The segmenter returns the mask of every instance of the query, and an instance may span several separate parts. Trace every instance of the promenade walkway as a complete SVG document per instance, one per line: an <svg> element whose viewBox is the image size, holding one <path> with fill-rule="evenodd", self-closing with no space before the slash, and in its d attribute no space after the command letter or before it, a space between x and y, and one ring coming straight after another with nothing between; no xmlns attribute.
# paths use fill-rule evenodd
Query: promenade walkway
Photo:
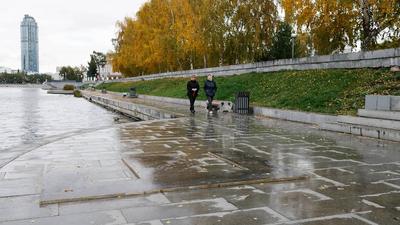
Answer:
<svg viewBox="0 0 400 225"><path fill-rule="evenodd" d="M24 153L0 168L0 225L35 224L119 225L216 224L250 225L255 224L385 224L400 224L400 144L321 131L309 125L229 113L207 114L204 109L198 109L195 115L189 114L187 107L107 95L107 97L150 106L183 115L177 119L156 120L137 122L125 122L52 139L27 151L23 149L15 149ZM7 158L7 153L0 153L0 159Z"/></svg>

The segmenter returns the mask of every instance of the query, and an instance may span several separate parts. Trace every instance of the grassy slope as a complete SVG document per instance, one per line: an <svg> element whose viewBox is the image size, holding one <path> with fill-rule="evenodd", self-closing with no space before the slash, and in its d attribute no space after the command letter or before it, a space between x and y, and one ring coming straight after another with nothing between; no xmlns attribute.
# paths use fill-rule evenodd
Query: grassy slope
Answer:
<svg viewBox="0 0 400 225"><path fill-rule="evenodd" d="M225 77L216 77L218 88L216 99L223 100L233 100L235 92L243 90L250 91L250 97L252 105L263 106L277 108L298 110L334 114L354 114L358 108L363 108L364 104L364 96L368 94L385 94L400 95L400 75L392 72L386 69L358 69L354 70L322 70L300 71L288 71L258 74L254 73ZM107 90L119 92L127 92L131 86L136 86L139 94L174 97L181 98L186 98L186 85L187 79L179 78L169 78L157 80L122 83L102 84L97 88L106 88ZM201 91L199 99L205 99L204 91ZM204 83L204 76L199 79L201 87Z"/></svg>

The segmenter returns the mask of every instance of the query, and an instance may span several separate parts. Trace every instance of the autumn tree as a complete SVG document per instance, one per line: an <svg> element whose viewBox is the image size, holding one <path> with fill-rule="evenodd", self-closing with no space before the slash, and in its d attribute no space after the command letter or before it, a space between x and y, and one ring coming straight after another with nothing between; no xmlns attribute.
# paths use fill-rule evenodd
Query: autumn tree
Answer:
<svg viewBox="0 0 400 225"><path fill-rule="evenodd" d="M360 39L362 42L362 50L368 50L377 48L379 39L384 40L382 41L388 43L392 42L394 45L391 47L400 47L400 0L359 0L355 3L359 11L359 21Z"/></svg>
<svg viewBox="0 0 400 225"><path fill-rule="evenodd" d="M115 52L111 57L114 68L129 76L170 71L182 70L238 63L254 62L262 56L270 47L277 19L277 9L273 0L250 0L246 1L224 0L151 0L143 5L134 18L127 18L123 21L118 23L119 30Z"/></svg>
<svg viewBox="0 0 400 225"><path fill-rule="evenodd" d="M378 41L398 41L400 24L400 1L396 0L293 0L280 0L285 13L285 20L297 28L297 32L301 35L308 35L311 41L308 47L315 49L317 54L329 54L333 52L342 52L347 47L356 47L359 41L363 50L371 50L376 49ZM400 43L396 43L398 47Z"/></svg>

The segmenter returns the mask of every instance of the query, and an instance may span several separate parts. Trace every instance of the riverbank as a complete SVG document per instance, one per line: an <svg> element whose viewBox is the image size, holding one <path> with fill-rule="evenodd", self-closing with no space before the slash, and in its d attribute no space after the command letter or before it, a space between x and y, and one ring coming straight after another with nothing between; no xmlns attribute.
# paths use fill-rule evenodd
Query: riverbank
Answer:
<svg viewBox="0 0 400 225"><path fill-rule="evenodd" d="M362 224L396 224L398 220L399 185L397 184L400 161L398 144L336 133L321 131L310 125L229 113L208 114L204 107L191 114L186 105L177 105L138 98L128 98L114 93L86 92L102 99L115 107L134 110L133 103L144 105L143 112L154 107L160 111L183 112L186 116L173 119L166 118L130 123L122 123L115 118L116 114L110 113L97 106L80 99L64 96L46 95L43 90L24 89L25 95L9 94L3 96L20 97L25 106L20 111L25 116L18 116L15 112L18 107L6 106L11 118L20 118L28 130L35 133L34 145L13 147L0 152L0 159L12 158L0 167L0 225L49 224L69 225L74 224L118 225L137 224L178 224L231 225L233 220L240 224ZM39 121L51 135L56 135L58 129L63 129L61 135L38 139L35 121ZM75 120L77 126L87 125L87 129L65 133L65 129L72 129L71 119ZM31 92L43 94L39 101L25 98L35 96ZM44 114L33 117L39 103ZM13 126L6 134L21 137L15 133L17 126ZM54 99L57 105L45 103L44 99ZM5 103L19 104L16 100L9 100ZM43 104L51 108L42 108Z"/></svg>
<svg viewBox="0 0 400 225"><path fill-rule="evenodd" d="M250 101L252 106L264 107L330 114L336 115L340 114L351 115L356 115L357 109L364 108L364 101L365 95L371 94L396 95L400 95L400 74L392 72L388 69L332 69L328 70L288 71L266 73L253 73L226 77L220 76L215 78L218 85L218 91L215 99L233 101L236 91L250 91ZM110 83L98 85L97 88L117 92L129 92L130 87L135 86L138 94L186 99L186 86L187 78L167 78L163 79L118 83ZM200 92L199 100L206 99L204 92ZM204 83L206 77L199 77L200 86Z"/></svg>
<svg viewBox="0 0 400 225"><path fill-rule="evenodd" d="M182 118L161 118L159 113L153 113L155 119L131 123L115 114L85 100L62 95L55 96L38 89L0 89L0 99L5 104L0 110L8 118L0 121L0 225L53 224L65 225L78 224L114 225L141 224L178 224L231 225L233 220L240 224L359 224L363 222L370 224L396 224L398 220L399 187L398 183L400 164L398 144L381 140L369 139L318 130L315 126L230 113L218 113L211 115L201 108L194 115L188 112L188 106L171 104L138 98L128 98L118 94L87 91L83 92L112 105L114 109L135 110L133 102L146 114L151 111L182 113Z"/></svg>
<svg viewBox="0 0 400 225"><path fill-rule="evenodd" d="M0 84L0 88L42 88L42 85L40 84Z"/></svg>

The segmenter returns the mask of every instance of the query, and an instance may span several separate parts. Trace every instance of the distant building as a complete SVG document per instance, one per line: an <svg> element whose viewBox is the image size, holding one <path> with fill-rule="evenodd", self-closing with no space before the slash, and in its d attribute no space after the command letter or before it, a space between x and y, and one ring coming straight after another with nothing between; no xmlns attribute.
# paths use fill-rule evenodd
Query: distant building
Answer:
<svg viewBox="0 0 400 225"><path fill-rule="evenodd" d="M21 37L21 70L27 72L28 74L37 73L39 72L39 65L38 42L38 27L36 22L34 18L28 15L25 15L23 20L20 25Z"/></svg>
<svg viewBox="0 0 400 225"><path fill-rule="evenodd" d="M11 73L12 69L4 67L0 67L0 73Z"/></svg>
<svg viewBox="0 0 400 225"><path fill-rule="evenodd" d="M118 79L122 78L122 74L118 72L113 72L113 68L111 62L108 60L107 64L101 67L100 68L100 79L103 80L111 80Z"/></svg>
<svg viewBox="0 0 400 225"><path fill-rule="evenodd" d="M15 70L10 68L4 67L0 67L0 73L18 73L19 71L20 70Z"/></svg>
<svg viewBox="0 0 400 225"><path fill-rule="evenodd" d="M50 72L46 72L48 73L44 73L52 77L53 80L61 80L61 77L60 77L58 72L54 73Z"/></svg>

